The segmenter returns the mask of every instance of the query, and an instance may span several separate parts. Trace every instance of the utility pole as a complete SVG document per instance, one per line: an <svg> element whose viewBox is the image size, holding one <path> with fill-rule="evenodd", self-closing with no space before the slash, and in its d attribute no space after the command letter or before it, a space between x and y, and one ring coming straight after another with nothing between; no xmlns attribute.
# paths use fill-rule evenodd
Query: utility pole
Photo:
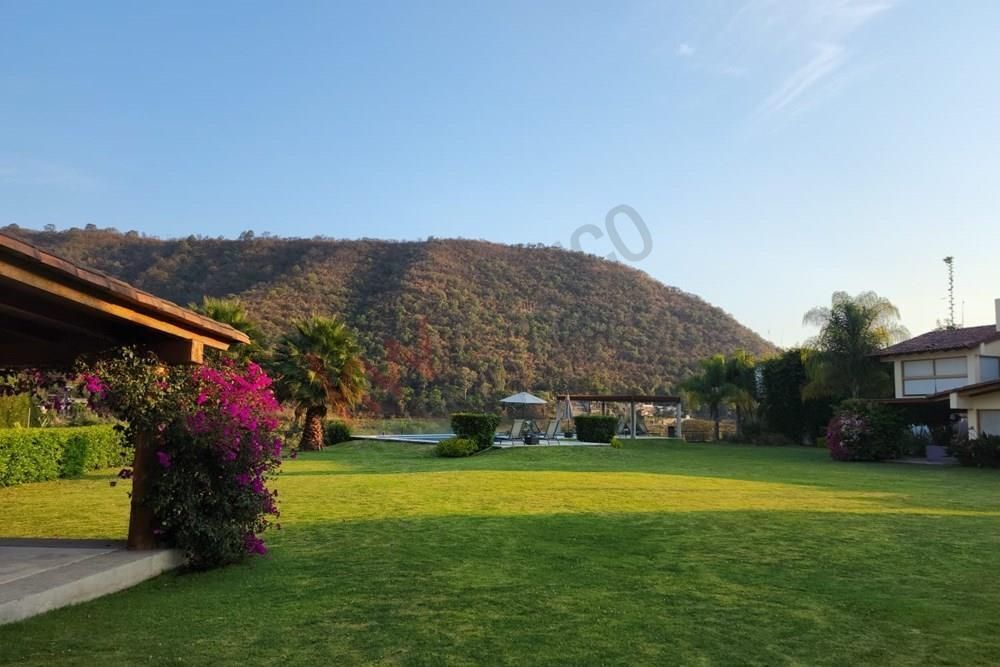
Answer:
<svg viewBox="0 0 1000 667"><path fill-rule="evenodd" d="M948 292L949 316L946 325L948 329L956 329L955 314L954 287L954 260L953 256L946 256L943 260L947 266L948 276Z"/></svg>

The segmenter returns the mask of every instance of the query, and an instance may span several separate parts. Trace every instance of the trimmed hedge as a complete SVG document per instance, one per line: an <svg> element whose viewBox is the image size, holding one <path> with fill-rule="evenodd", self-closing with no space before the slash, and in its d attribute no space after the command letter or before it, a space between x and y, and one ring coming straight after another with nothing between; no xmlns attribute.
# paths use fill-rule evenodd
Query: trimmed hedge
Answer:
<svg viewBox="0 0 1000 667"><path fill-rule="evenodd" d="M470 456L478 451L477 443L473 440L468 438L453 437L439 442L434 448L434 452L437 456L454 458Z"/></svg>
<svg viewBox="0 0 1000 667"><path fill-rule="evenodd" d="M0 395L0 428L30 427L29 418L32 422L37 423L38 410L34 409L31 398L28 394L18 394L16 395Z"/></svg>
<svg viewBox="0 0 1000 667"><path fill-rule="evenodd" d="M82 427L0 429L0 486L9 486L29 482L34 482L81 475L87 471L111 467L123 464L123 443L121 433L111 425L98 425Z"/></svg>
<svg viewBox="0 0 1000 667"><path fill-rule="evenodd" d="M352 434L350 428L347 423L341 420L331 420L326 425L324 439L326 445L333 445L348 441L352 439Z"/></svg>
<svg viewBox="0 0 1000 667"><path fill-rule="evenodd" d="M615 435L619 417L607 415L579 415L574 417L578 440L582 442L610 443Z"/></svg>
<svg viewBox="0 0 1000 667"><path fill-rule="evenodd" d="M494 442L495 431L500 422L500 417L494 414L478 413L456 413L451 416L451 426L453 431L458 438L466 438L474 441L478 449L482 450L492 446Z"/></svg>

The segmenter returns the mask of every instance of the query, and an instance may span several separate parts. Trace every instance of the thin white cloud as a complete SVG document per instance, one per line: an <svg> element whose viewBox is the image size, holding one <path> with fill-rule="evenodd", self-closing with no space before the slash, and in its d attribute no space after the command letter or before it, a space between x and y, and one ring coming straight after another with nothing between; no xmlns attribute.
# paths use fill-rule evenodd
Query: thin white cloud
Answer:
<svg viewBox="0 0 1000 667"><path fill-rule="evenodd" d="M676 53L678 56L686 58L693 56L695 52L695 48L689 44L685 42L680 44L677 48Z"/></svg>
<svg viewBox="0 0 1000 667"><path fill-rule="evenodd" d="M789 106L813 87L839 69L846 62L845 48L839 44L822 44L816 46L815 56L793 72L774 93L765 100L762 109L765 113L774 113L779 112Z"/></svg>
<svg viewBox="0 0 1000 667"><path fill-rule="evenodd" d="M710 76L742 79L740 85L756 89L757 100L749 102L757 117L796 114L846 91L859 72L870 70L870 58L858 37L903 0L743 0L738 4L723 2L700 3L690 12L679 11L669 3L648 3L633 25L637 31L645 31L656 46L653 51L657 57L686 60L692 71L700 71Z"/></svg>
<svg viewBox="0 0 1000 667"><path fill-rule="evenodd" d="M833 80L834 76L849 60L849 45L852 35L872 20L893 7L895 0L814 0L810 2L769 2L764 5L753 4L763 15L765 25L782 35L779 62L792 62L792 69L763 102L760 110L767 115L789 110L810 95Z"/></svg>

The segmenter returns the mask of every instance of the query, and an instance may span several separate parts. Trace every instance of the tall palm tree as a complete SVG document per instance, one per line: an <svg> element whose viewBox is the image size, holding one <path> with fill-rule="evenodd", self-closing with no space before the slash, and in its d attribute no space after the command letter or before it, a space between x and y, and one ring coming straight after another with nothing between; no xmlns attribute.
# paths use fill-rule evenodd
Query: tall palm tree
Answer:
<svg viewBox="0 0 1000 667"><path fill-rule="evenodd" d="M872 354L885 347L909 337L909 332L899 323L900 311L887 299L869 290L854 296L838 291L833 294L830 307L815 307L805 314L802 323L820 326L820 333L808 343L817 351L811 371L812 377L805 393L814 395L829 394L859 398L866 389L871 389L884 374Z"/></svg>
<svg viewBox="0 0 1000 667"><path fill-rule="evenodd" d="M263 355L265 347L264 335L257 322L252 319L242 301L235 298L219 298L204 296L201 304L190 303L188 307L197 312L207 316L217 321L228 325L246 334L250 339L250 343L232 348L228 352L234 357L241 360L260 359Z"/></svg>
<svg viewBox="0 0 1000 667"><path fill-rule="evenodd" d="M299 448L306 450L317 450L323 448L323 419L329 410L342 413L358 404L364 396L367 386L360 350L353 334L340 319L314 316L294 323L294 330L281 338L274 351L270 367L276 378L277 395L280 400L293 403L297 414L306 414Z"/></svg>
<svg viewBox="0 0 1000 667"><path fill-rule="evenodd" d="M722 355L716 355L700 362L701 372L685 381L682 386L683 390L692 396L700 403L708 408L714 423L715 440L720 440L720 430L721 416L723 407L729 403L737 393L737 389L731 382L727 367L726 358Z"/></svg>

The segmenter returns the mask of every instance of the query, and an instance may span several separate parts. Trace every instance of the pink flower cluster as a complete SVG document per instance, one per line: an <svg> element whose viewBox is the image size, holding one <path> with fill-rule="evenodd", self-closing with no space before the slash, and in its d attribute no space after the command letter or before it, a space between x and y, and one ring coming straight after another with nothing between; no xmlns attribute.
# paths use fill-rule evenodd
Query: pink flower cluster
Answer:
<svg viewBox="0 0 1000 667"><path fill-rule="evenodd" d="M193 378L197 393L193 409L187 419L188 430L197 438L207 440L221 461L233 470L232 483L252 494L259 501L262 514L278 516L275 498L277 492L266 488L266 478L281 460L282 440L274 435L279 425L277 414L280 407L271 388L271 380L258 364L250 362L242 370L233 363L226 363L218 367L201 366L193 370ZM246 548L249 553L264 553L263 542L251 532L246 541Z"/></svg>
<svg viewBox="0 0 1000 667"><path fill-rule="evenodd" d="M868 425L860 416L852 414L843 414L834 417L830 422L827 429L826 439L827 447L833 459L843 461L850 460L852 456L852 446L857 444L868 431Z"/></svg>
<svg viewBox="0 0 1000 667"><path fill-rule="evenodd" d="M97 399L101 399L106 394L107 388L104 382L98 375L91 373L87 373L80 378L83 383L84 388Z"/></svg>

